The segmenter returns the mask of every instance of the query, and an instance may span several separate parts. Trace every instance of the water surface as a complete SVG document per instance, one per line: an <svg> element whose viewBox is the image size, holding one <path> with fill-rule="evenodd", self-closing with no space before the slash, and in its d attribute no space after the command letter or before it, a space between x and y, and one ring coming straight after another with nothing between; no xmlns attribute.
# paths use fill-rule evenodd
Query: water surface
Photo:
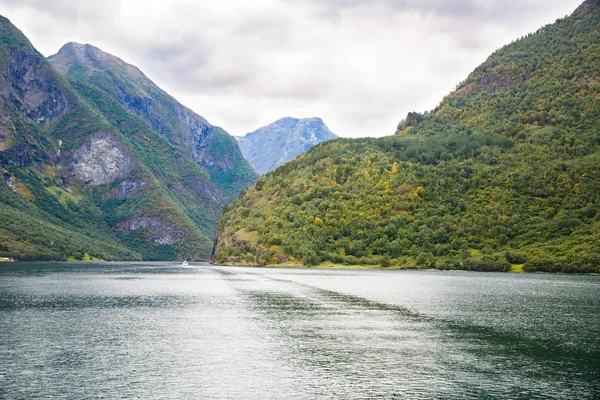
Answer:
<svg viewBox="0 0 600 400"><path fill-rule="evenodd" d="M13 399L47 398L242 399L350 399L408 398L413 399L496 399L599 399L600 393L600 276L581 276L477 273L459 272L232 268L196 264L184 269L173 263L17 263L0 265L0 398Z"/></svg>

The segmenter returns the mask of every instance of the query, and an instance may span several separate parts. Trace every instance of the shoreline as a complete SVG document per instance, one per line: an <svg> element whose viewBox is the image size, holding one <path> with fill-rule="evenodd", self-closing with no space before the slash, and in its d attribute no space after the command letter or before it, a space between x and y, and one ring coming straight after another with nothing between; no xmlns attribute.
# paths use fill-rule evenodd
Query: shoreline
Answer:
<svg viewBox="0 0 600 400"><path fill-rule="evenodd" d="M314 266L308 266L297 263L293 264L271 264L267 265L245 264L216 264L209 261L190 261L190 266L194 267L193 263L202 263L208 266L224 267L265 268L274 269L278 268L285 269L337 270L365 270L398 271L430 271L475 272L525 274L571 275L581 275L600 276L600 273L588 272L573 272L569 273L561 272L529 271L524 271L521 265L517 265L518 268L507 271L489 271L462 269L419 268L415 266L402 266L394 265L386 267L365 264L349 265L329 263L325 263ZM52 263L77 264L75 263L96 264L133 263L174 263L173 267L182 266L178 260L168 260L138 261L125 260L121 261L117 260L110 261L94 259L94 260L58 260L46 261L42 260L28 261L15 260L11 262L0 262L0 265L7 265L16 266L25 264Z"/></svg>
<svg viewBox="0 0 600 400"><path fill-rule="evenodd" d="M368 270L411 271L437 271L442 272L446 271L453 272L472 272L493 273L526 274L570 275L583 275L600 276L600 273L579 273L575 272L571 273L559 272L531 271L525 271L521 268L517 270L503 271L488 271L461 269L448 269L426 268L422 268L407 266L394 266L384 267L376 265L350 265L336 264L332 266L317 265L315 266L276 264L263 265L265 266L253 264L218 264L208 263L212 266L229 267L263 268L301 269L337 270L347 269L348 270Z"/></svg>

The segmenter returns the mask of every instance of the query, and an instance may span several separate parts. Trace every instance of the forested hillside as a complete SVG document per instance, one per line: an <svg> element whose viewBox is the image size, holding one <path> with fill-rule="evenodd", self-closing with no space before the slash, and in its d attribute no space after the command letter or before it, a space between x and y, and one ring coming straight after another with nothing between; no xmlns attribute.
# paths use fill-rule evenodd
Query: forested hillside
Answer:
<svg viewBox="0 0 600 400"><path fill-rule="evenodd" d="M568 18L562 19L495 52L430 113L411 113L399 124L396 135L379 139L340 140L317 146L298 159L262 177L254 187L228 206L219 223L214 262L251 264L298 263L313 265L328 263L507 271L511 270L581 272L600 272L600 62L600 5L596 0L587 1Z"/></svg>

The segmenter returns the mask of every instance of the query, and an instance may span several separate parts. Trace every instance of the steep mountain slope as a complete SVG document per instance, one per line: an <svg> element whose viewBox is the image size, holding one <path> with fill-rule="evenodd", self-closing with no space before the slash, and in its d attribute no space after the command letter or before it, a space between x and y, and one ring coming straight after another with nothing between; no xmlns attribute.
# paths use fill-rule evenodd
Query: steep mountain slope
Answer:
<svg viewBox="0 0 600 400"><path fill-rule="evenodd" d="M327 127L320 118L297 119L288 117L277 121L239 138L239 145L243 155L257 172L262 175L297 157L319 143L338 138Z"/></svg>
<svg viewBox="0 0 600 400"><path fill-rule="evenodd" d="M210 251L215 223L228 189L215 187L209 173L180 148L170 143L139 116L128 111L107 94L89 85L79 84L77 92L33 47L20 31L5 18L0 17L0 167L3 178L0 182L0 255L24 259L63 259L69 257L82 258L85 254L102 259L170 259L186 256L190 258L206 258Z"/></svg>
<svg viewBox="0 0 600 400"><path fill-rule="evenodd" d="M241 190L254 183L257 177L243 157L234 138L220 128L212 126L208 121L184 106L156 85L137 68L89 44L68 43L61 48L57 54L49 57L49 61L72 83L89 85L101 90L118 102L124 108L140 117L172 144L182 149L195 161L208 171L212 180L223 199L227 201L237 196Z"/></svg>
<svg viewBox="0 0 600 400"><path fill-rule="evenodd" d="M396 136L378 139L340 140L317 146L294 161L262 177L254 188L228 206L219 223L214 261L253 264L299 262L310 266L324 262L490 270L507 270L522 267L531 271L600 272L600 77L600 2L588 0L567 18L550 25L495 52L431 113L411 113L399 124Z"/></svg>

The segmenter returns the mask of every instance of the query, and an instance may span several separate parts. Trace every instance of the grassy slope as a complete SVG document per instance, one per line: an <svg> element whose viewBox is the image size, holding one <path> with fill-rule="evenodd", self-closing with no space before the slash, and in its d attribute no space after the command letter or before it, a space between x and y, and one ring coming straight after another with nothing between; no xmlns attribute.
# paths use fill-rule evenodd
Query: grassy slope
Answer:
<svg viewBox="0 0 600 400"><path fill-rule="evenodd" d="M311 265L324 262L490 270L509 270L512 264L524 264L524 270L598 272L600 264L600 64L599 10L589 14L577 13L497 51L431 113L411 113L399 126L396 136L379 139L339 140L318 146L296 160L263 177L238 200L230 204L219 222L215 261L255 264L278 263L285 259ZM236 231L257 232L253 240L239 240Z"/></svg>

